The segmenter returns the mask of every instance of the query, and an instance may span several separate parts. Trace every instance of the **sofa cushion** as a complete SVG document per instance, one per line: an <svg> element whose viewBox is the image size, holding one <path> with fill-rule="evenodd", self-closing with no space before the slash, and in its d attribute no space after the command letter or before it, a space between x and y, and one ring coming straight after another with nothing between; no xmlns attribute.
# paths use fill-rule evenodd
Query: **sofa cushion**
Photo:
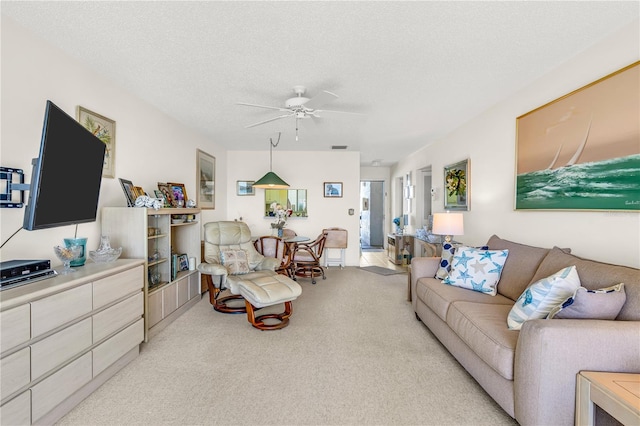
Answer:
<svg viewBox="0 0 640 426"><path fill-rule="evenodd" d="M465 301L478 303L497 304L506 305L510 308L514 302L510 299L498 294L494 297L478 292L470 291L465 289L444 284L439 280L435 278L421 278L416 283L416 297L426 305L441 319L446 322L447 313L451 304L457 301Z"/></svg>
<svg viewBox="0 0 640 426"><path fill-rule="evenodd" d="M488 241L487 245L490 250L509 250L509 257L503 269L497 291L501 294L515 301L530 283L538 267L549 251L549 249L530 246L502 239L494 234ZM560 269L559 268L549 274Z"/></svg>
<svg viewBox="0 0 640 426"><path fill-rule="evenodd" d="M529 286L516 301L508 315L507 324L510 329L519 330L524 322L530 319L539 319L546 318L553 308L561 303L574 293L576 289L580 287L580 281L575 266L569 266L548 277L542 279Z"/></svg>
<svg viewBox="0 0 640 426"><path fill-rule="evenodd" d="M576 266L582 287L592 290L611 286L620 283L625 283L626 301L616 319L621 320L640 320L640 270L634 268L600 262L582 258L568 253L562 249L554 247L541 263L533 278L532 282L548 275L553 272L570 265Z"/></svg>
<svg viewBox="0 0 640 426"><path fill-rule="evenodd" d="M549 314L548 318L567 319L593 319L614 320L617 316L625 303L626 297L624 289L624 284L621 283L614 286L596 290L589 290L583 287L579 287L572 296L567 299L560 305L554 308Z"/></svg>
<svg viewBox="0 0 640 426"><path fill-rule="evenodd" d="M508 255L508 250L482 250L463 246L456 249L453 259L452 268L449 274L443 281L443 283L487 294L493 296L497 294L496 287L499 280L503 267Z"/></svg>
<svg viewBox="0 0 640 426"><path fill-rule="evenodd" d="M509 330L506 326L506 321L511 305L492 304L458 301L452 304L447 315L447 324L479 357L499 374L507 380L513 380L514 358L519 331Z"/></svg>
<svg viewBox="0 0 640 426"><path fill-rule="evenodd" d="M227 268L229 275L249 274L250 270L246 251L241 249L233 250L235 249L225 249L220 251L220 260L222 264Z"/></svg>

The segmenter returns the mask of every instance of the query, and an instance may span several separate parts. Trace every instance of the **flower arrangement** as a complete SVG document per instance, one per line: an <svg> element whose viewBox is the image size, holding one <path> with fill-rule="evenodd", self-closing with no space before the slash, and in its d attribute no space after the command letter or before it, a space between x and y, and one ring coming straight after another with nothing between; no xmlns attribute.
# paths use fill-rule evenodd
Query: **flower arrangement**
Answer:
<svg viewBox="0 0 640 426"><path fill-rule="evenodd" d="M466 174L464 170L460 169L454 169L448 171L446 175L446 184L448 196L457 195L464 195L466 190Z"/></svg>
<svg viewBox="0 0 640 426"><path fill-rule="evenodd" d="M286 224L287 218L291 216L293 210L286 210L278 203L273 210L276 221L271 224L271 227L275 229L283 229Z"/></svg>

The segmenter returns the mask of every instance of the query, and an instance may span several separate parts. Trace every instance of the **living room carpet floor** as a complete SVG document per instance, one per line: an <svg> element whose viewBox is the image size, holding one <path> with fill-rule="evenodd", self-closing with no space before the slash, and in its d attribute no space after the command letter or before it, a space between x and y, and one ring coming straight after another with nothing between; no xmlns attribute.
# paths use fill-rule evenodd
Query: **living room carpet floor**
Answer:
<svg viewBox="0 0 640 426"><path fill-rule="evenodd" d="M312 286L310 279L297 279L304 291L294 303L289 327L275 331L261 331L251 327L244 315L221 314L213 310L206 294L202 300L144 345L138 357L60 420L59 425L435 425L517 425L514 421L493 401L415 316L410 303L406 299L406 275L381 275L368 273L357 267L329 267L325 279Z"/></svg>
<svg viewBox="0 0 640 426"><path fill-rule="evenodd" d="M389 275L402 274L406 273L406 271L398 270L393 270L388 268L376 266L367 266L365 267L358 267L361 269L366 271L375 273L381 275L387 276Z"/></svg>

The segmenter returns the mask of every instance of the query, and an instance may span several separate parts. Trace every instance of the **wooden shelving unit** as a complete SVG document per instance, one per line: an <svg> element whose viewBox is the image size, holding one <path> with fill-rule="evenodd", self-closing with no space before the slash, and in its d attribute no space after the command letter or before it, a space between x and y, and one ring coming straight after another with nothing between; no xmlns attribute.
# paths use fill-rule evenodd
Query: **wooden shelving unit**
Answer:
<svg viewBox="0 0 640 426"><path fill-rule="evenodd" d="M124 207L105 207L102 211L102 234L110 237L112 247L123 247L122 258L139 258L145 260L145 342L200 300L200 275L197 270L184 270L172 275L172 254L186 254L188 258L195 258L198 263L201 257L200 228L200 208L167 208L156 210L148 208ZM190 215L195 219L179 223L172 223L172 215Z"/></svg>

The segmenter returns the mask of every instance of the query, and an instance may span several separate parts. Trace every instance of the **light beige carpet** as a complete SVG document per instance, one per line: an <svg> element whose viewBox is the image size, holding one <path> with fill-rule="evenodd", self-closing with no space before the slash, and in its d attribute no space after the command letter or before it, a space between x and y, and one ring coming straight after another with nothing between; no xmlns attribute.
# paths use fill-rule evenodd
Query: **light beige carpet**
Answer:
<svg viewBox="0 0 640 426"><path fill-rule="evenodd" d="M406 301L406 274L385 276L370 273L356 267L332 268L327 269L327 278L312 285L309 279L299 279L304 293L293 303L294 310L289 327L275 331L260 331L250 326L245 316L214 312L206 297L144 346L139 357L100 388L58 423L62 425L210 425L516 425L515 421L500 409L415 317L410 303Z"/></svg>

